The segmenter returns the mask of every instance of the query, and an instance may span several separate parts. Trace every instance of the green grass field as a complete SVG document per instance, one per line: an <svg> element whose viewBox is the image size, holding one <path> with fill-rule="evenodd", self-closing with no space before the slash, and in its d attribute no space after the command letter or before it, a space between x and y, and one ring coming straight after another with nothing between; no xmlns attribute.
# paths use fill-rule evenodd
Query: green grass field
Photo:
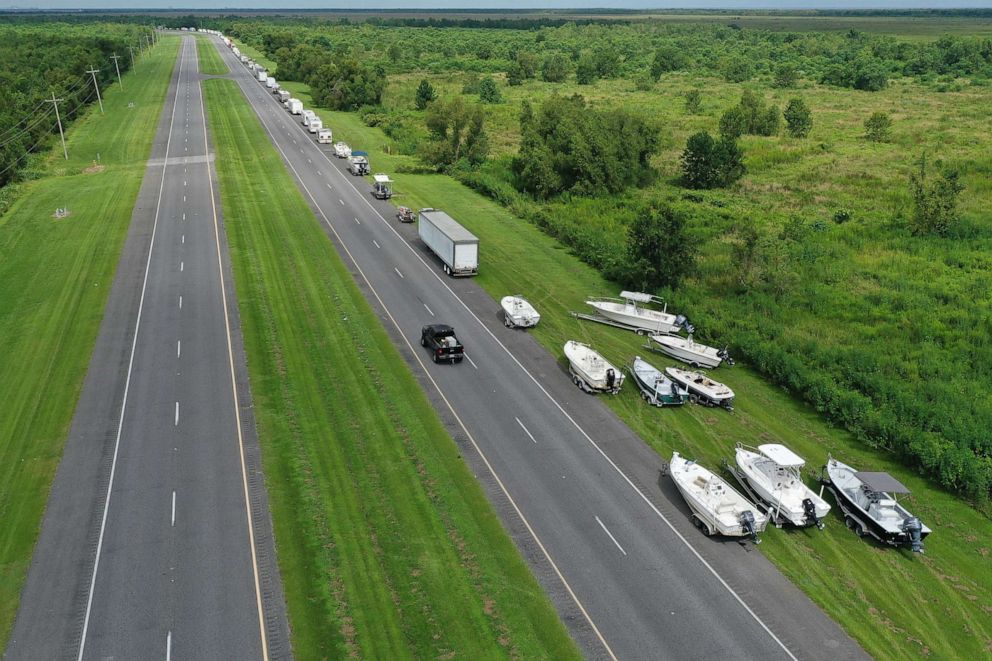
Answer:
<svg viewBox="0 0 992 661"><path fill-rule="evenodd" d="M644 405L631 383L618 397L603 400L665 459L674 449L716 468L721 458L732 458L734 443L783 442L808 459L811 472L822 466L828 453L863 469L890 471L912 489L909 507L935 529L923 557L862 542L846 529L840 516L831 514L825 531L768 530L759 549L877 658L901 658L918 655L968 659L988 654L992 640L992 529L987 518L953 496L939 490L886 455L867 449L848 433L825 424L820 416L743 365L715 373L738 393L736 412L691 407L660 411ZM647 356L641 339L633 334L569 318L568 310L581 310L588 294L614 295L619 289L539 230L445 175L395 174L396 203L416 208L431 206L445 209L481 238L483 261L477 281L497 299L508 293L524 293L542 312L541 326L533 332L549 351L563 360L561 347L568 338L589 342L619 364L640 353L660 367L669 363L660 355ZM369 152L374 171L392 172L415 163L411 157L386 154L390 142L379 129L366 127L354 113L319 112L337 139ZM284 85L311 107L306 86L290 83Z"/></svg>
<svg viewBox="0 0 992 661"><path fill-rule="evenodd" d="M222 59L219 53L213 43L211 38L205 36L201 36L196 38L199 72L206 75L224 75L229 73L229 69Z"/></svg>
<svg viewBox="0 0 992 661"><path fill-rule="evenodd" d="M42 177L23 185L19 198L0 220L0 342L4 378L0 380L0 634L0 648L4 648L17 610L19 593L28 568L46 502L83 381L143 175L177 53L178 39L169 37L140 59L124 80L125 92L115 85L105 91L103 116L95 105L74 124L67 137L70 160L64 161L61 147L55 148L40 169ZM62 220L52 217L57 207L67 207L71 214Z"/></svg>
<svg viewBox="0 0 992 661"><path fill-rule="evenodd" d="M358 289L270 143L256 138L264 132L233 81L211 79L203 84L216 149L226 229L228 234L279 559L297 658L578 658L578 653L547 598L530 573L425 396Z"/></svg>

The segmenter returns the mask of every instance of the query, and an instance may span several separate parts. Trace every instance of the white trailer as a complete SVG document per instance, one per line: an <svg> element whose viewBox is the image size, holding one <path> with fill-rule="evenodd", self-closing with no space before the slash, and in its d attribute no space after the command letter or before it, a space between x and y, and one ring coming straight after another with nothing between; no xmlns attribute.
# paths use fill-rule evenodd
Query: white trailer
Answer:
<svg viewBox="0 0 992 661"><path fill-rule="evenodd" d="M443 211L427 208L419 211L418 234L430 250L442 260L444 273L453 276L470 276L478 273L478 259L479 239L463 227Z"/></svg>
<svg viewBox="0 0 992 661"><path fill-rule="evenodd" d="M288 108L291 114L298 115L303 112L303 106L302 101L294 98L290 98L288 103L289 103Z"/></svg>
<svg viewBox="0 0 992 661"><path fill-rule="evenodd" d="M256 72L258 82L263 83L267 81L268 77L267 73L265 69L259 68Z"/></svg>
<svg viewBox="0 0 992 661"><path fill-rule="evenodd" d="M303 110L302 112L301 125L308 126L311 120L316 116L313 110Z"/></svg>
<svg viewBox="0 0 992 661"><path fill-rule="evenodd" d="M311 134L315 134L323 128L322 121L320 118L315 115L310 119L307 125L308 130Z"/></svg>
<svg viewBox="0 0 992 661"><path fill-rule="evenodd" d="M291 93L287 90L277 90L278 97L280 102L284 103L288 103L291 97Z"/></svg>
<svg viewBox="0 0 992 661"><path fill-rule="evenodd" d="M332 131L326 128L322 128L318 130L317 140L319 144L328 144L332 143Z"/></svg>
<svg viewBox="0 0 992 661"><path fill-rule="evenodd" d="M278 84L275 78L267 75L265 83L268 89L278 91Z"/></svg>

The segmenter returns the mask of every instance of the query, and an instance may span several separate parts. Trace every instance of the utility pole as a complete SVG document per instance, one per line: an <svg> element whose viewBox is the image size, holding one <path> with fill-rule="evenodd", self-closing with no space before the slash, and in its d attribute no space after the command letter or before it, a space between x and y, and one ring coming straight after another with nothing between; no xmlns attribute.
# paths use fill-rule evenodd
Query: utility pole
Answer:
<svg viewBox="0 0 992 661"><path fill-rule="evenodd" d="M122 81L120 74L118 61L119 57L115 53L110 57L114 62L117 76L120 88L123 89Z"/></svg>
<svg viewBox="0 0 992 661"><path fill-rule="evenodd" d="M58 102L65 100L62 98L56 98L53 91L52 99L46 99L45 102L51 102L54 106L58 126L65 159L68 160L68 157L66 145L58 107Z"/></svg>
<svg viewBox="0 0 992 661"><path fill-rule="evenodd" d="M91 74L96 91L100 108L101 110L101 114L104 114L104 109L102 103L102 97L101 99L98 83L95 74L101 70L92 69L85 72Z"/></svg>
<svg viewBox="0 0 992 661"><path fill-rule="evenodd" d="M133 47L129 45L128 48L130 55L131 67L133 71L134 68L134 52Z"/></svg>

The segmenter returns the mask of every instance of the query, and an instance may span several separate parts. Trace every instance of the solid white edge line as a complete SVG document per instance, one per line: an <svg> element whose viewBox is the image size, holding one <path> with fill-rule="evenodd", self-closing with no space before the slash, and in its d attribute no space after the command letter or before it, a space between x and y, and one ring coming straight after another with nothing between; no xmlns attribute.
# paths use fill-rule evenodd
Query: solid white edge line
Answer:
<svg viewBox="0 0 992 661"><path fill-rule="evenodd" d="M519 417L515 417L515 419L518 424L523 430L533 443L537 443L536 439L520 419Z"/></svg>
<svg viewBox="0 0 992 661"><path fill-rule="evenodd" d="M654 504L647 496L594 440L502 342L496 336L424 259L375 208L346 176L336 168L332 168L339 177L354 189L358 199L362 200L382 222L417 258L427 270L479 324L482 328L561 412L579 432L637 494L718 581L726 590L793 661L798 661L793 653L759 616L700 553L692 544ZM320 152L330 164L330 158ZM302 180L294 168L293 170L298 179Z"/></svg>
<svg viewBox="0 0 992 661"><path fill-rule="evenodd" d="M485 454L439 385L430 373L419 352L415 350L398 323L350 251L334 228L329 219L298 172L289 160L286 153L274 138L275 134L261 114L257 113L259 118L276 149L282 154L286 166L291 170L330 230L334 235L372 293L402 338L410 353L420 366L423 373L433 386L485 465L507 500L576 606L580 611L609 657L614 661L619 660L547 549ZM246 100L253 109L255 108L246 92L241 88Z"/></svg>
<svg viewBox="0 0 992 661"><path fill-rule="evenodd" d="M255 533L252 518L244 445L236 381L231 333L219 236L219 226L209 158L205 160L212 212L218 270L218 274L220 279L231 383L236 421L240 463L253 573L256 603L263 661L269 661L269 654L261 590L255 539ZM198 79L197 84L201 102L201 116L205 145L205 149L209 150L209 143L201 83Z"/></svg>
<svg viewBox="0 0 992 661"><path fill-rule="evenodd" d="M94 565L89 587L83 625L80 637L77 661L82 661L84 653L94 594L114 481L133 365L147 285L164 187L176 109L178 101L178 86L181 79L186 55L188 40L184 39L179 57L179 73L177 77L177 90L171 115L159 194L157 200L150 242L135 325L119 419L104 506L96 551L94 557ZM171 631L169 637L171 648Z"/></svg>
<svg viewBox="0 0 992 661"><path fill-rule="evenodd" d="M614 536L608 529L598 516L594 516L595 519L600 526L603 530L609 537L624 556L628 555L627 553L619 543Z"/></svg>

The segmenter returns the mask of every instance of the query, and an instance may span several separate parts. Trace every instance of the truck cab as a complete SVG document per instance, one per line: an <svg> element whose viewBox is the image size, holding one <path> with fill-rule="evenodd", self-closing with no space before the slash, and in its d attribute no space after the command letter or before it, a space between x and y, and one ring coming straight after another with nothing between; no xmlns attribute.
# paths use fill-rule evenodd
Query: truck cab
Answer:
<svg viewBox="0 0 992 661"><path fill-rule="evenodd" d="M464 348L457 338L453 328L445 324L433 324L422 327L421 342L422 346L430 349L433 362L449 361L453 363L460 363L464 357Z"/></svg>

